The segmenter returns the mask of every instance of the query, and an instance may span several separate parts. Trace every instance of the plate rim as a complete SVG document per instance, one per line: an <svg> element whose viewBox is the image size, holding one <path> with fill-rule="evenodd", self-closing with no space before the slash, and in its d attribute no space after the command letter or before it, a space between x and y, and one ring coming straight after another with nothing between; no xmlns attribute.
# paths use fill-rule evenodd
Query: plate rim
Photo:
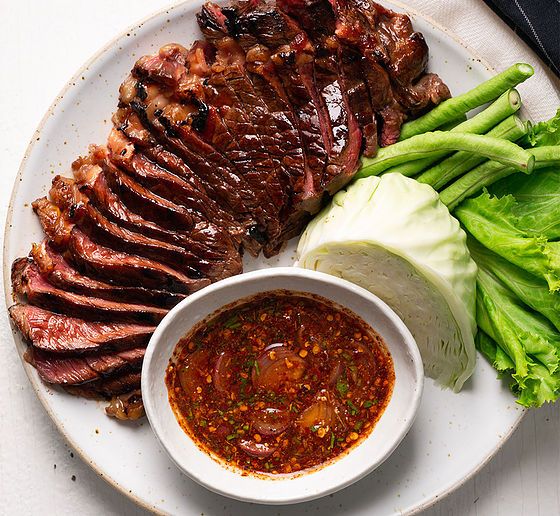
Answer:
<svg viewBox="0 0 560 516"><path fill-rule="evenodd" d="M128 490L103 470L76 442L66 431L63 423L48 402L48 390L36 376L33 367L23 359L15 342L15 329L7 310L13 302L10 283L11 264L8 263L8 247L4 245L2 254L3 268L2 274L6 309L6 318L11 329L15 347L26 375L38 399L59 433L76 452L82 461L94 470L97 476L138 506L155 514L167 514L166 512L146 502L135 493ZM14 205L29 157L33 151L47 121L65 95L96 60L111 49L116 43L154 18L196 1L197 0L179 0L166 7L158 9L126 27L104 44L83 63L61 89L40 120L25 150L12 186L5 222L3 235L5 243L12 228ZM462 486L480 472L509 440L524 418L528 411L521 407L518 417L492 450L470 471L461 479L446 487L440 492L431 495L423 502L403 509L401 514L411 516L419 513L431 507ZM465 49L493 74L497 73L496 69L481 55L454 32L436 21L430 16L422 13L400 0L386 0L412 16L422 19L451 38Z"/></svg>

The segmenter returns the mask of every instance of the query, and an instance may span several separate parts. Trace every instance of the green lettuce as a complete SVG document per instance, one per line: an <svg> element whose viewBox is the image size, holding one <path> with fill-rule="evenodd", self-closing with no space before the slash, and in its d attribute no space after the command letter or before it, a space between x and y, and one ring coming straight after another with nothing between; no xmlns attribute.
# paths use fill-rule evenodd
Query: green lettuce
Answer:
<svg viewBox="0 0 560 516"><path fill-rule="evenodd" d="M560 336L548 320L541 315L529 309L489 271L479 265L477 284L477 322L481 330L499 346L494 351L489 340L482 337L477 341L480 350L488 357L498 371L511 373L514 391L518 396L518 402L525 406L540 406L544 403L555 401L560 393L559 353L560 345Z"/></svg>
<svg viewBox="0 0 560 516"><path fill-rule="evenodd" d="M550 242L545 236L531 234L519 227L517 218L513 212L517 202L511 194L500 198L491 195L485 191L478 197L464 201L454 213L459 219L468 232L472 235L482 244L510 262L545 280L552 292L560 289L560 242Z"/></svg>
<svg viewBox="0 0 560 516"><path fill-rule="evenodd" d="M560 107L551 119L533 125L528 134L527 139L530 146L536 147L556 145L560 145Z"/></svg>
<svg viewBox="0 0 560 516"><path fill-rule="evenodd" d="M491 193L498 197L502 197L509 194L515 198L516 202L512 207L512 214L516 220L516 227L530 234L543 236L550 240L560 240L560 167L552 167L535 172L530 176L521 177L520 173L516 174L501 181L491 188Z"/></svg>
<svg viewBox="0 0 560 516"><path fill-rule="evenodd" d="M473 239L469 237L468 244L471 255L477 264L492 273L524 303L534 310L545 316L560 331L560 293L550 291L546 282L538 277L511 263L486 248Z"/></svg>

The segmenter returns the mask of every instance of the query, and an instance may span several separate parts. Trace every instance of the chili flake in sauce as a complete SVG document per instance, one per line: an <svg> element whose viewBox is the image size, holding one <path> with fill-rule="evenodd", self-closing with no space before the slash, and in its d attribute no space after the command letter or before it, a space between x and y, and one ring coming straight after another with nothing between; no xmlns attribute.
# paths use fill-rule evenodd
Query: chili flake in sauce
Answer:
<svg viewBox="0 0 560 516"><path fill-rule="evenodd" d="M177 344L166 373L170 403L180 424L202 449L245 471L276 474L294 472L318 466L345 452L369 434L389 401L394 383L394 370L392 360L380 336L358 316L322 298L285 291L276 291L261 294L225 308L201 322Z"/></svg>

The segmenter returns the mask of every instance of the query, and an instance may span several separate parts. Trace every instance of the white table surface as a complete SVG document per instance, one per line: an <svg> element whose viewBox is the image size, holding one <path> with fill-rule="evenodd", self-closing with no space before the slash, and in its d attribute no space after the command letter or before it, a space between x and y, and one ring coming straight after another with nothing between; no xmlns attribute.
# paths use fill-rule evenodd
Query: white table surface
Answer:
<svg viewBox="0 0 560 516"><path fill-rule="evenodd" d="M46 109L74 71L100 47L132 23L169 4L169 0L48 0L0 0L0 220L4 221L12 183L27 144ZM134 515L145 513L109 486L75 455L56 430L31 389L13 345L4 309L0 323L0 515ZM425 513L431 515L560 515L560 412L552 405L529 413L511 439L497 455L475 478Z"/></svg>

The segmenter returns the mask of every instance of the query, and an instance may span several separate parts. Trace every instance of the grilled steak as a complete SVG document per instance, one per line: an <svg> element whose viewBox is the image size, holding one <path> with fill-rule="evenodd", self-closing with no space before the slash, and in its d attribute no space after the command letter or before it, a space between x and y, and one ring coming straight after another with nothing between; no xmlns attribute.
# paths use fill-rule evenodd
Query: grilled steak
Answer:
<svg viewBox="0 0 560 516"><path fill-rule="evenodd" d="M119 352L68 357L53 353L49 353L30 346L25 359L36 368L40 376L44 381L55 384L72 385L81 384L102 378L127 368L137 368L144 356L145 348L141 347Z"/></svg>
<svg viewBox="0 0 560 516"><path fill-rule="evenodd" d="M242 0L223 7L208 2L196 16L203 37L187 48L175 43L163 46L156 54L139 58L120 87L118 104L106 145L94 145L71 165L73 178L55 177L48 195L32 203L47 238L34 245L28 257L13 262L11 287L18 302L10 308L10 316L30 345L26 357L44 381L62 386L72 394L112 400L107 413L120 419L134 419L143 415L139 373L147 340L167 311L190 294L216 281L242 272L242 253L273 255L319 210L323 201L351 180L359 165L359 155L374 156L378 148L399 140L401 123L449 97L449 90L437 75L425 73L429 50L422 35L414 31L408 16L390 11L371 0Z"/></svg>
<svg viewBox="0 0 560 516"><path fill-rule="evenodd" d="M14 293L27 299L31 304L60 313L89 320L133 322L149 324L156 324L168 313L165 309L138 304L123 303L71 293L53 286L42 276L38 267L29 259L23 258L15 261L12 267L12 286Z"/></svg>
<svg viewBox="0 0 560 516"><path fill-rule="evenodd" d="M41 275L45 277L49 283L63 290L76 293L99 298L130 303L142 303L170 309L187 296L167 291L148 289L143 287L121 286L108 283L83 275L78 271L57 251L47 242L42 243L33 245L30 255L40 271Z"/></svg>
<svg viewBox="0 0 560 516"><path fill-rule="evenodd" d="M92 322L57 314L32 305L16 304L9 308L10 316L23 335L37 348L48 352L65 353L107 351L121 350L146 345L156 327L136 324Z"/></svg>

